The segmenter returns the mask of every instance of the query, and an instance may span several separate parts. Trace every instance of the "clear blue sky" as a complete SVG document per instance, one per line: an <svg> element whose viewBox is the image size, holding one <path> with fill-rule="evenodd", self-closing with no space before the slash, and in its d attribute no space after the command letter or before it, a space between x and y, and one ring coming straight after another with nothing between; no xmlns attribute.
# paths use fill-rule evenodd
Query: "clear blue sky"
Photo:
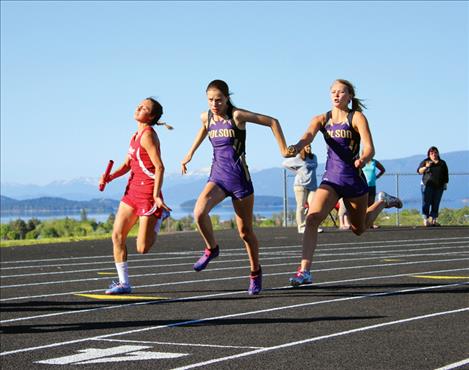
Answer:
<svg viewBox="0 0 469 370"><path fill-rule="evenodd" d="M365 99L378 159L391 159L424 153L431 144L445 152L469 149L468 94L469 2L356 2L181 2L1 1L1 182L39 184L82 177L99 177L109 158L121 162L126 154L130 137L137 127L132 114L139 101L148 96L156 96L165 108L164 119L176 128L172 132L158 126L167 173L178 172L183 158L200 126L200 113L207 109L205 89L210 80L220 78L228 82L236 106L279 118L288 143L294 143L303 133L312 117L329 109L329 86L335 78L349 79L355 84L358 97ZM252 170L281 166L282 159L270 129L252 124L247 127L247 160ZM189 165L190 171L210 167L211 148L207 139ZM325 144L319 135L312 145L321 162L325 161Z"/></svg>

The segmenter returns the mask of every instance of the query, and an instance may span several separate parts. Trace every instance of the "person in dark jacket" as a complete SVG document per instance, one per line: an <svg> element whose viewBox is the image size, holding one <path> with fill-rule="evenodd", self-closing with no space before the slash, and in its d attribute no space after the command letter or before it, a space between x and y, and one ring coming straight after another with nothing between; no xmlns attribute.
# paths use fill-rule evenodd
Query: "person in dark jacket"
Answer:
<svg viewBox="0 0 469 370"><path fill-rule="evenodd" d="M441 226L437 221L439 211L439 206L444 190L446 190L449 179L448 172L448 168L446 162L440 158L438 149L434 146L433 146L428 149L427 158L420 163L418 167L417 172L422 175L421 187L422 191L422 213L424 220L424 226Z"/></svg>

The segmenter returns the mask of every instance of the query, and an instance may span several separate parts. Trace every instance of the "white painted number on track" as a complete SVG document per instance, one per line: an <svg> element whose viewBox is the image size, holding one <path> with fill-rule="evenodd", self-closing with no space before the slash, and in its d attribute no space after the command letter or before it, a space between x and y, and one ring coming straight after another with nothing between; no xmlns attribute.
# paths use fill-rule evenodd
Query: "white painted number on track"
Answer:
<svg viewBox="0 0 469 370"><path fill-rule="evenodd" d="M140 346L125 345L106 349L91 348L80 350L78 354L61 357L42 361L37 361L36 363L56 365L81 364L87 364L106 363L127 361L150 360L165 359L176 358L188 355L187 354L160 352L144 351L142 350L152 348L148 346Z"/></svg>

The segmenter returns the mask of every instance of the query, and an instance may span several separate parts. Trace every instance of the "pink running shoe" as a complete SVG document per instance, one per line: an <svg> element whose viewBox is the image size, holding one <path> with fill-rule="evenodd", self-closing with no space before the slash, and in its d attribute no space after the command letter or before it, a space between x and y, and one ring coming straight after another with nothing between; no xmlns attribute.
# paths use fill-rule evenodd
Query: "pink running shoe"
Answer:
<svg viewBox="0 0 469 370"><path fill-rule="evenodd" d="M310 272L311 271L301 271L301 266L293 277L289 279L290 284L294 287L297 287L304 284L312 284L312 276Z"/></svg>
<svg viewBox="0 0 469 370"><path fill-rule="evenodd" d="M215 258L218 257L219 253L219 247L217 246L216 248L212 249L205 248L204 253L193 266L193 269L198 272L204 270L207 266L210 261Z"/></svg>

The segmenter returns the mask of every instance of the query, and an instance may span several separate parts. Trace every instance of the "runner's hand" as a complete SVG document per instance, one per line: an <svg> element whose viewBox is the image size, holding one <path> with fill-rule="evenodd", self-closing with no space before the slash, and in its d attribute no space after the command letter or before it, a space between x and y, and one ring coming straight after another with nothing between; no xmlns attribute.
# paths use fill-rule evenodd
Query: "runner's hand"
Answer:
<svg viewBox="0 0 469 370"><path fill-rule="evenodd" d="M186 155L186 156L181 162L181 172L182 174L186 174L187 173L187 169L186 164L190 162L191 158L191 156L190 155Z"/></svg>
<svg viewBox="0 0 469 370"><path fill-rule="evenodd" d="M162 208L168 211L172 211L173 210L166 205L161 197L157 196L158 197L154 197L155 203L158 208Z"/></svg>

